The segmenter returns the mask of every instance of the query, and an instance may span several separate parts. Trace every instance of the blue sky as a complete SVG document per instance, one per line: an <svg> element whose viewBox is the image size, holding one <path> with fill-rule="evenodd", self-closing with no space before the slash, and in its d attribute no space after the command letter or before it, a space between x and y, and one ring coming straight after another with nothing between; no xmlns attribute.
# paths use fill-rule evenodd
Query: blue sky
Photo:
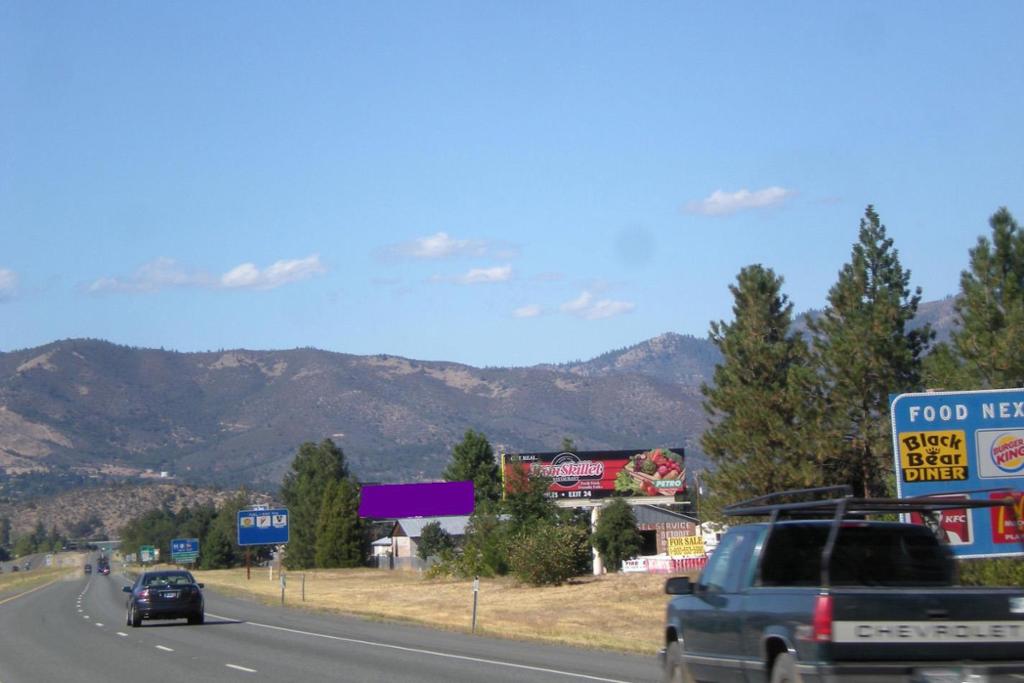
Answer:
<svg viewBox="0 0 1024 683"><path fill-rule="evenodd" d="M704 337L711 321L731 318L729 286L743 266L761 262L785 278L784 291L799 310L821 306L850 252L865 205L874 204L926 301L955 294L968 252L1000 205L1024 217L1024 45L1024 4L1017 2L698 3L686 2L50 3L0 2L0 350L9 351L76 336L179 350L314 348L498 366L584 359L670 331Z"/></svg>

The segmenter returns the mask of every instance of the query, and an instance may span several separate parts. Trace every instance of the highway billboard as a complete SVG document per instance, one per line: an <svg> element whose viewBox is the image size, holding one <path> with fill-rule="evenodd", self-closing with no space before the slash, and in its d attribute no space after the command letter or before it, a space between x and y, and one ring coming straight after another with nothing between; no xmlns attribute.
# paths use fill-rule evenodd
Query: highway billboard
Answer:
<svg viewBox="0 0 1024 683"><path fill-rule="evenodd" d="M524 472L536 471L552 480L548 490L549 497L563 499L585 499L615 496L631 496L672 497L686 492L686 477L684 448L666 448L602 451L519 453L502 455L502 474L506 493L512 481L510 474L515 467Z"/></svg>
<svg viewBox="0 0 1024 683"><path fill-rule="evenodd" d="M905 498L923 495L940 495L952 498L1012 500L1015 506L977 509L956 508L944 511L935 520L912 516L912 521L931 524L959 557L1024 555L1024 389L1002 390L915 393L897 395L891 402L893 444L898 496Z"/></svg>

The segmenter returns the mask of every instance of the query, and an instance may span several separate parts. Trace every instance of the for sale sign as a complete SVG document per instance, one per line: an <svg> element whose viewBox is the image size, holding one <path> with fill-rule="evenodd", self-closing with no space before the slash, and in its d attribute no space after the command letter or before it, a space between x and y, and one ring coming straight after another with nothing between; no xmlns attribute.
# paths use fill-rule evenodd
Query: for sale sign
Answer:
<svg viewBox="0 0 1024 683"><path fill-rule="evenodd" d="M1024 389L1001 390L902 394L893 398L891 405L893 445L898 495L905 498L919 496L957 496L973 499L1012 499L1015 505L990 508L954 508L929 516L911 515L911 521L929 524L947 541L959 557L1024 555L1021 496L1024 489Z"/></svg>
<svg viewBox="0 0 1024 683"><path fill-rule="evenodd" d="M668 553L670 557L677 558L687 558L704 557L706 554L704 544L704 540L702 536L681 536L667 538L668 544Z"/></svg>
<svg viewBox="0 0 1024 683"><path fill-rule="evenodd" d="M655 448L646 450L593 451L503 454L502 459L502 474L506 493L514 486L516 469L521 473L536 473L552 480L547 495L552 498L579 499L608 497L613 495L630 496L658 496L671 497L686 491L684 448Z"/></svg>

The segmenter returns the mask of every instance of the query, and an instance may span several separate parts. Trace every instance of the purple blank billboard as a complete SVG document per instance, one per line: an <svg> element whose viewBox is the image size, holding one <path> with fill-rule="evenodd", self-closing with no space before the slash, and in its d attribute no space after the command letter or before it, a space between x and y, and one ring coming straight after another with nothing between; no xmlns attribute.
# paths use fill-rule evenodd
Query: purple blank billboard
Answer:
<svg viewBox="0 0 1024 683"><path fill-rule="evenodd" d="M360 517L384 519L463 515L472 515L474 508L474 490L472 481L454 482L372 485L362 486L359 513Z"/></svg>

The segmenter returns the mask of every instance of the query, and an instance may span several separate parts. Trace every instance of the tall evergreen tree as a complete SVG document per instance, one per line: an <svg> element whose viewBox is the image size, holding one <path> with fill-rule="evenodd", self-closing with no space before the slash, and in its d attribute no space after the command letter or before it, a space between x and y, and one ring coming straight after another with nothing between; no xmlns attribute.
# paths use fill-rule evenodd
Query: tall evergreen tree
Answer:
<svg viewBox="0 0 1024 683"><path fill-rule="evenodd" d="M477 509L495 505L501 498L501 482L498 465L491 445L483 434L470 429L465 432L464 439L453 447L452 458L442 475L445 481L472 481L474 486L474 498Z"/></svg>
<svg viewBox="0 0 1024 683"><path fill-rule="evenodd" d="M869 205L860 223L859 239L853 246L850 262L844 265L828 296L828 304L820 319L810 321L814 350L827 395L822 445L827 483L851 485L857 495L883 496L892 492L894 481L890 422L888 418L889 395L920 389L921 357L933 335L930 328L907 329L917 311L921 290L909 291L910 272L903 269L893 244L873 207Z"/></svg>
<svg viewBox="0 0 1024 683"><path fill-rule="evenodd" d="M952 346L961 365L956 368L959 372L951 377L946 388L998 389L1024 386L1024 295L1024 233L1008 210L1003 206L990 218L991 238L979 237L976 246L970 250L970 269L961 273L960 283L961 291L956 305L960 326L951 335Z"/></svg>
<svg viewBox="0 0 1024 683"><path fill-rule="evenodd" d="M714 518L724 504L782 489L812 486L820 482L811 435L816 426L815 382L806 344L792 329L792 305L781 291L783 278L760 264L743 267L731 289L734 299L732 323L719 322L711 324L710 339L722 353L722 361L715 369L713 386L703 385L704 406L712 422L702 437L702 448L717 467L704 477L710 493L703 503L702 514Z"/></svg>
<svg viewBox="0 0 1024 683"><path fill-rule="evenodd" d="M289 542L286 555L287 566L293 569L310 568L316 565L316 535L325 492L329 482L348 478L348 470L343 451L328 438L318 444L307 442L302 444L284 479L281 490L281 498L289 510Z"/></svg>
<svg viewBox="0 0 1024 683"><path fill-rule="evenodd" d="M359 501L359 486L353 479L347 478L330 482L325 491L318 529L316 551L316 563L318 567L359 567L365 564L368 552L367 530L358 513Z"/></svg>
<svg viewBox="0 0 1024 683"><path fill-rule="evenodd" d="M511 535L527 532L541 523L554 522L558 517L558 509L553 500L547 496L551 483L551 479L542 475L539 471L529 470L519 467L511 467L508 472L508 489L502 507L507 516L507 524Z"/></svg>
<svg viewBox="0 0 1024 683"><path fill-rule="evenodd" d="M12 527L10 518L5 516L5 517L0 518L0 546L9 546L11 542L11 529Z"/></svg>

